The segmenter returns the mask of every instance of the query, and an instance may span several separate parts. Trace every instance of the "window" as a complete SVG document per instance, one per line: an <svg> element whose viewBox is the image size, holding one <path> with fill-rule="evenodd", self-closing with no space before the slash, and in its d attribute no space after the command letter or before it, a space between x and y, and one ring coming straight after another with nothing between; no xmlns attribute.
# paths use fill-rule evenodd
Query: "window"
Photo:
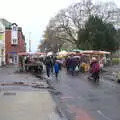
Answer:
<svg viewBox="0 0 120 120"><path fill-rule="evenodd" d="M11 44L17 44L17 39L13 39L13 43Z"/></svg>
<svg viewBox="0 0 120 120"><path fill-rule="evenodd" d="M13 31L17 31L16 27L13 27Z"/></svg>
<svg viewBox="0 0 120 120"><path fill-rule="evenodd" d="M3 57L4 53L4 49L1 49L1 54Z"/></svg>
<svg viewBox="0 0 120 120"><path fill-rule="evenodd" d="M12 26L12 30L11 33L12 35L11 42L13 45L17 45L18 43L18 33L17 28L18 30L17 26L13 25L15 26Z"/></svg>

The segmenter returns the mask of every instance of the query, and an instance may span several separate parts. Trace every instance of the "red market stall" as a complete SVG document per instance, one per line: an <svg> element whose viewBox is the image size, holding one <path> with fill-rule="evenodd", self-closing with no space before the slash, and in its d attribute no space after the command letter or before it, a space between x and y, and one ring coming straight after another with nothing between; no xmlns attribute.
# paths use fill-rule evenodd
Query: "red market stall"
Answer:
<svg viewBox="0 0 120 120"><path fill-rule="evenodd" d="M42 69L42 62L41 64L40 60L41 62L40 57L46 54L44 53L38 52L34 53L28 52L20 52L22 53L18 53L19 59L19 71L29 71L33 72L37 71L37 72L42 70L39 69ZM25 62L28 61L27 63ZM27 69L30 68L29 70Z"/></svg>

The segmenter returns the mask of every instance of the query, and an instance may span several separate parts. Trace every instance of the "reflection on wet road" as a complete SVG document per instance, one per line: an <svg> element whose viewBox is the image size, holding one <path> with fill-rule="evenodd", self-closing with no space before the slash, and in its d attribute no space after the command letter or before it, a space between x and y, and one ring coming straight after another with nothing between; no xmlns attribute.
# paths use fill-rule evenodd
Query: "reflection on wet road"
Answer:
<svg viewBox="0 0 120 120"><path fill-rule="evenodd" d="M64 69L60 74L59 77L58 81L54 82L52 82L55 87L62 93L59 99L60 99L60 103L62 107L63 111L65 111L66 114L76 120L116 120L120 120L120 114L119 116L120 106L120 102L119 104L120 98L120 86L116 83L103 79L102 75L101 77L101 81L97 84L87 79L88 75L86 73L84 74L80 73L79 75L73 76L69 74L68 75Z"/></svg>

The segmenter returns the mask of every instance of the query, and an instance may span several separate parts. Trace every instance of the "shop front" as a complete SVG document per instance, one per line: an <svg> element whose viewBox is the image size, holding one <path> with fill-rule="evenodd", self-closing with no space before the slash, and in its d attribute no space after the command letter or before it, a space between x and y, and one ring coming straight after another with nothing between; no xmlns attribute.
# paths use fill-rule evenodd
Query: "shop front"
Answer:
<svg viewBox="0 0 120 120"><path fill-rule="evenodd" d="M8 55L8 63L11 64L18 64L18 56L16 52L9 52Z"/></svg>
<svg viewBox="0 0 120 120"><path fill-rule="evenodd" d="M3 25L2 24L1 22L0 25L0 65L1 67L4 63L5 65L5 29Z"/></svg>

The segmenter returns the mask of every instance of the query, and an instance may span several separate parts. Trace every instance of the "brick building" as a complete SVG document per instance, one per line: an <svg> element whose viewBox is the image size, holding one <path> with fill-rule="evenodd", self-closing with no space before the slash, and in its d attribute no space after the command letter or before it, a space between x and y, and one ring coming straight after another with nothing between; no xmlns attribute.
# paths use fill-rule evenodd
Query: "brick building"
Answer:
<svg viewBox="0 0 120 120"><path fill-rule="evenodd" d="M13 64L17 64L18 62L18 53L21 52L25 52L26 50L25 36L23 34L22 29L21 27L17 27L19 26L15 23L11 23L5 20L6 19L1 19L1 21L5 27L5 63L8 64L12 63Z"/></svg>

